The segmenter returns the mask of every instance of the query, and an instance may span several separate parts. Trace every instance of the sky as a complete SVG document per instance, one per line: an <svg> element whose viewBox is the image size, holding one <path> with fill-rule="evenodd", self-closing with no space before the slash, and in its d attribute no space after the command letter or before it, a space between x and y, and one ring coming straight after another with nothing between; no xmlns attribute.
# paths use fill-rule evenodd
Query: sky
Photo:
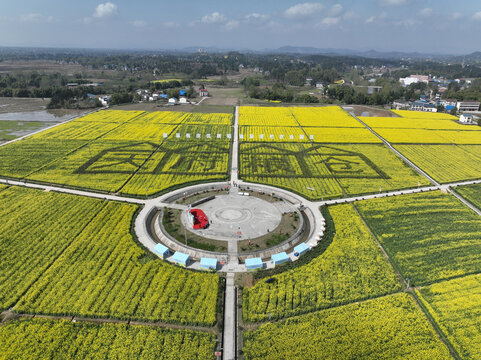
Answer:
<svg viewBox="0 0 481 360"><path fill-rule="evenodd" d="M254 50L273 49L283 46L304 46L320 48L414 52L448 54L465 54L481 50L481 0L329 0L306 2L283 0L223 0L185 0L181 1L149 0L134 1L118 0L101 1L87 0L78 1L66 0L0 0L0 46L68 47L75 48L152 49L181 49L187 47L214 47L228 49L249 49Z"/></svg>

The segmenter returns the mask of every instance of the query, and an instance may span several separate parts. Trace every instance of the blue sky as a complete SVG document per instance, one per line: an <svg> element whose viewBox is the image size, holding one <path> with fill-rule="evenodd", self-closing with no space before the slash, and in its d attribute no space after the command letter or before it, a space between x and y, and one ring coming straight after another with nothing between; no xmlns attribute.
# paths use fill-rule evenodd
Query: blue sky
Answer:
<svg viewBox="0 0 481 360"><path fill-rule="evenodd" d="M150 0L134 1L116 0L84 1L34 0L2 0L0 4L0 46L85 47L96 48L156 49L215 46L221 48L254 49L276 48L284 45L365 50L372 49L384 51L413 51L443 53L468 53L481 50L481 0L357 0L347 0L311 2L280 0L246 0L240 1L188 0L180 1Z"/></svg>

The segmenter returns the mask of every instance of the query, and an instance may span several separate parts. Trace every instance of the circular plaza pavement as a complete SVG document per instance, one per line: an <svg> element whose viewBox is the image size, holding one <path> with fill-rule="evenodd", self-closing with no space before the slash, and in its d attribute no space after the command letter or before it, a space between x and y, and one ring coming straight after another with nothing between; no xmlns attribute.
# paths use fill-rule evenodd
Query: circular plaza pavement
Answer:
<svg viewBox="0 0 481 360"><path fill-rule="evenodd" d="M282 217L281 209L276 203L272 203L253 196L245 196L237 194L219 195L214 199L194 207L203 210L210 222L208 229L203 229L193 230L187 212L183 212L181 218L184 225L189 231L196 234L207 238L219 240L238 240L253 239L264 235L275 229L280 224Z"/></svg>

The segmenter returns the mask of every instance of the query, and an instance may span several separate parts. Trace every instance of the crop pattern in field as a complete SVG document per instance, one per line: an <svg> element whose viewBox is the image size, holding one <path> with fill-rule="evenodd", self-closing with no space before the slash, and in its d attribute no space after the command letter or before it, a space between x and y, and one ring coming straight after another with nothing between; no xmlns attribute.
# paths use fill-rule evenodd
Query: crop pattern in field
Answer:
<svg viewBox="0 0 481 360"><path fill-rule="evenodd" d="M383 145L369 144L297 144L275 143L246 143L240 145L240 173L242 177L249 181L268 184L285 188L307 197L315 199L341 197L344 193L349 195L378 192L380 190L389 190L405 188L428 184L427 180L421 177L399 159Z"/></svg>
<svg viewBox="0 0 481 360"><path fill-rule="evenodd" d="M206 114L171 112L107 111L97 112L64 124L7 146L0 148L0 176L12 177L108 192L121 192L135 196L155 194L185 183L225 180L228 175L228 160L232 131L232 114ZM213 154L211 159L207 154Z"/></svg>
<svg viewBox="0 0 481 360"><path fill-rule="evenodd" d="M240 177L248 181L278 186L298 193L310 199L325 199L358 194L372 193L387 190L400 189L424 185L429 183L409 168L399 159L373 134L358 121L338 106L316 108L308 107L291 108L283 107L268 108L264 107L240 107Z"/></svg>

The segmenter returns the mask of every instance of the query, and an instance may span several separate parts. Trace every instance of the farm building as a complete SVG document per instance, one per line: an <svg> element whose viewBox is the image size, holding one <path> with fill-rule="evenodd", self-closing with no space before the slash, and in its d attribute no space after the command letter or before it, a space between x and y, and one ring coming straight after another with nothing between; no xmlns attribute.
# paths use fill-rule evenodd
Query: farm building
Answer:
<svg viewBox="0 0 481 360"><path fill-rule="evenodd" d="M179 104L187 104L188 102L187 98L183 96L182 95L179 99Z"/></svg>
<svg viewBox="0 0 481 360"><path fill-rule="evenodd" d="M171 98L169 98L168 101L169 104L173 105L177 104L177 98L173 97Z"/></svg>
<svg viewBox="0 0 481 360"><path fill-rule="evenodd" d="M209 94L208 90L204 88L205 89L200 89L199 92L201 97L205 97L209 96Z"/></svg>
<svg viewBox="0 0 481 360"><path fill-rule="evenodd" d="M437 107L433 104L427 103L423 101L416 101L412 103L410 110L417 111L433 112L437 112Z"/></svg>
<svg viewBox="0 0 481 360"><path fill-rule="evenodd" d="M402 100L395 100L393 103L393 108L397 109L395 110L409 109L411 105L411 102Z"/></svg>
<svg viewBox="0 0 481 360"><path fill-rule="evenodd" d="M480 102L474 101L458 101L456 105L458 111L462 112L465 111L478 111L480 106Z"/></svg>
<svg viewBox="0 0 481 360"><path fill-rule="evenodd" d="M460 122L463 123L467 124L471 124L475 123L473 115L466 114L462 114L459 119Z"/></svg>

